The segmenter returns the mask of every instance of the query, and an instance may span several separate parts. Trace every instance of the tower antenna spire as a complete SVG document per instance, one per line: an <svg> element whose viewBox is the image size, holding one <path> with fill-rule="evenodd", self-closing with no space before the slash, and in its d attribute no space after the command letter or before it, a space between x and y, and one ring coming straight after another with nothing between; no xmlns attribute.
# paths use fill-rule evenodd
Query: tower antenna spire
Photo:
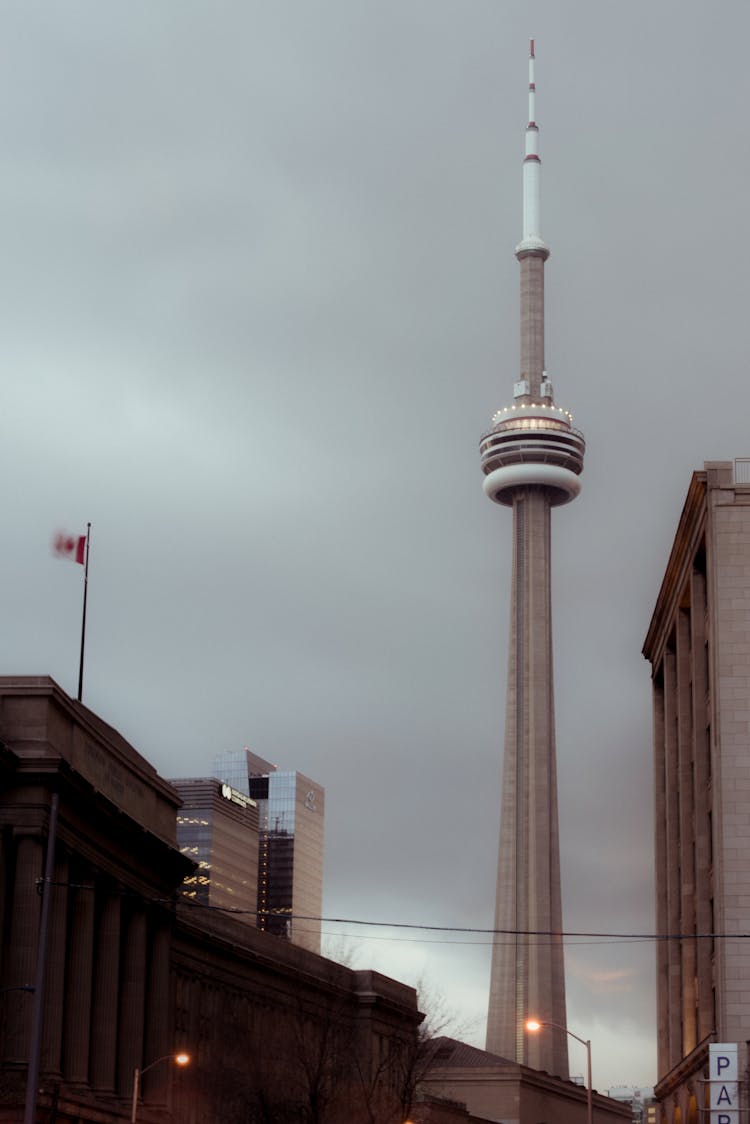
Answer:
<svg viewBox="0 0 750 1124"><path fill-rule="evenodd" d="M529 49L528 120L525 136L525 150L523 166L523 228L522 239L517 248L516 253L533 250L549 256L549 250L541 236L541 159L539 149L539 130L536 120L535 49L535 40L531 38Z"/></svg>

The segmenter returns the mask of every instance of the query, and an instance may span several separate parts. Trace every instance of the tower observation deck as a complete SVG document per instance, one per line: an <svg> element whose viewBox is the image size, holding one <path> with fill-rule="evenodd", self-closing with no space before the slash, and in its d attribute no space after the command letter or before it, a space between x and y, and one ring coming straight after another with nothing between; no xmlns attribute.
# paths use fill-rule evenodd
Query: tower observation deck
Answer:
<svg viewBox="0 0 750 1124"><path fill-rule="evenodd" d="M535 111L535 50L531 40L529 63L529 111L523 168L523 238L515 250L520 268L521 345L519 378L514 382L512 403L496 411L491 429L481 437L480 450L485 492L494 502L513 508L513 563L499 855L486 1049L510 1059L561 1076L568 1077L567 1034L551 1027L533 1037L524 1032L528 1017L566 1027L556 768L551 613L551 508L571 501L578 495L586 443L568 411L555 404L552 384L546 372L544 350L544 266L550 252L540 232L540 176L539 134Z"/></svg>

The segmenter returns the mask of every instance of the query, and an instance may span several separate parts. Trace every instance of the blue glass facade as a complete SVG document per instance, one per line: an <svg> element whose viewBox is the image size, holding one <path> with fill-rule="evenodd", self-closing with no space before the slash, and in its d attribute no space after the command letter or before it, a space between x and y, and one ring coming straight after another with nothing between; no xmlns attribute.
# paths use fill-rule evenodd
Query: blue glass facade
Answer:
<svg viewBox="0 0 750 1124"><path fill-rule="evenodd" d="M257 922L259 928L287 938L316 952L320 952L320 919L322 908L323 841L324 821L324 789L298 772L281 770L247 750L219 753L214 760L214 775L247 794L257 803L259 827Z"/></svg>

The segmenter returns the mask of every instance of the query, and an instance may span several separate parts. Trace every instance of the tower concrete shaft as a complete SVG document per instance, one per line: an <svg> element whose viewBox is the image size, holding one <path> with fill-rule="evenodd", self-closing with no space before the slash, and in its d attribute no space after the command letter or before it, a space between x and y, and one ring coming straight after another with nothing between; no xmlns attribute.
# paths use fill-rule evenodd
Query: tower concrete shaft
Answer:
<svg viewBox="0 0 750 1124"><path fill-rule="evenodd" d="M519 303L522 311L520 328L521 382L528 382L528 395L520 396L532 401L539 401L552 395L542 395L542 384L545 375L544 304L544 265L547 254L538 252L523 252L519 257L521 298Z"/></svg>
<svg viewBox="0 0 750 1124"><path fill-rule="evenodd" d="M567 1037L551 1030L531 1037L524 1031L527 1018L567 1025L562 939L548 935L562 931L551 629L550 500L544 489L534 485L513 490L513 564L500 840L494 928L500 931L493 946L486 1049L539 1069L567 1077Z"/></svg>
<svg viewBox="0 0 750 1124"><path fill-rule="evenodd" d="M537 126L534 119L534 46L532 40L529 67L529 109L524 166L524 237L515 252L520 264L521 327L520 376L514 385L514 402L496 412L491 430L480 441L485 492L496 502L513 508L513 562L502 797L495 921L486 1048L511 1060L568 1077L567 1034L550 1026L534 1037L524 1031L527 1018L566 1027L554 707L551 602L551 508L571 501L579 492L585 444L569 413L555 405L552 386L544 366L544 265L550 253L540 234L540 164Z"/></svg>

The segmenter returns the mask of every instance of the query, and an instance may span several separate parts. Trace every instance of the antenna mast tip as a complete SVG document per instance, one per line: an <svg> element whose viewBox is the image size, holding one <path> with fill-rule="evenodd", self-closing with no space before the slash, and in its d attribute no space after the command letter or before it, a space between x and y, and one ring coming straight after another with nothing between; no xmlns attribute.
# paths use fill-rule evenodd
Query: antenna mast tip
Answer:
<svg viewBox="0 0 750 1124"><path fill-rule="evenodd" d="M535 58L535 40L530 38L530 58Z"/></svg>

